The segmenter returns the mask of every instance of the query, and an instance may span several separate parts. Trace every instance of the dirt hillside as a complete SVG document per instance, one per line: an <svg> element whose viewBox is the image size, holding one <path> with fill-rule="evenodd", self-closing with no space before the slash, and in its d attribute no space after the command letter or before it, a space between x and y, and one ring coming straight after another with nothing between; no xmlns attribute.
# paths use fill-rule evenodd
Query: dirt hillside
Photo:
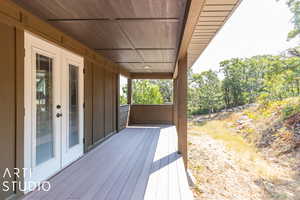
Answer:
<svg viewBox="0 0 300 200"><path fill-rule="evenodd" d="M196 199L217 200L270 200L281 199L300 200L300 98L290 98L280 101L272 102L264 104L257 104L245 106L214 114L210 120L207 115L193 117L189 125L189 167L197 182L194 191Z"/></svg>

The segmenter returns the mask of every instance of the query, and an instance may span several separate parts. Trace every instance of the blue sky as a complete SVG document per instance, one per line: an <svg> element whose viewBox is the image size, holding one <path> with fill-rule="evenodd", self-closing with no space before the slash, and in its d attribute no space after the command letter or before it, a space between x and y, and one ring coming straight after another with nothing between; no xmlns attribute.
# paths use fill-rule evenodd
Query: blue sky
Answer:
<svg viewBox="0 0 300 200"><path fill-rule="evenodd" d="M227 59L239 57L251 57L256 55L269 54L277 54L291 47L297 46L299 44L299 40L295 39L288 42L287 37L288 32L293 28L292 24L290 23L292 15L285 3L285 0L275 1L277 0L243 0L241 4L217 35L198 59L192 67L194 72L201 72L209 69L218 70L220 62Z"/></svg>

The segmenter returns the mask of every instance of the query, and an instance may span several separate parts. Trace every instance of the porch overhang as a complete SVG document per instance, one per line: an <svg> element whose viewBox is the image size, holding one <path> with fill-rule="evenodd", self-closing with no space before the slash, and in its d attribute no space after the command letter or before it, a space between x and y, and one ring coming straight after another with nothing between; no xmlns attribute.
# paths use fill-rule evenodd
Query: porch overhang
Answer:
<svg viewBox="0 0 300 200"><path fill-rule="evenodd" d="M185 20L185 24L183 30L177 57L177 62L185 56L187 56L187 66L191 67L200 56L212 40L217 34L243 0L200 0L202 1L194 0L190 0L186 10ZM174 74L174 78L176 78L178 74L178 65L175 65Z"/></svg>
<svg viewBox="0 0 300 200"><path fill-rule="evenodd" d="M158 74L166 74L173 73L173 78L176 78L178 73L178 61L187 55L188 67L192 66L214 37L226 22L238 5L240 4L241 0L180 0L176 1L172 0L161 1L139 0L129 2L125 1L98 1L94 0L84 1L63 1L13 0L15 2L52 25L83 43L92 50L93 57L103 57L107 58L106 62L113 62L117 69L124 75L128 77L137 77L137 76L153 78ZM70 38L64 38L63 41Z"/></svg>
<svg viewBox="0 0 300 200"><path fill-rule="evenodd" d="M173 73L131 73L130 76L131 79L173 79Z"/></svg>

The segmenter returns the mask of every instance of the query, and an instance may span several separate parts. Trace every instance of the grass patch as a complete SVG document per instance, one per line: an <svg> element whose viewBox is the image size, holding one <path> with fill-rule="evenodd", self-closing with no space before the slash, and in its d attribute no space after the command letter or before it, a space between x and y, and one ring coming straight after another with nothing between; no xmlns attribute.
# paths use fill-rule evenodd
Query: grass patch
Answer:
<svg viewBox="0 0 300 200"><path fill-rule="evenodd" d="M201 133L205 133L209 135L213 138L217 140L221 140L229 149L239 152L250 152L255 151L253 145L247 143L243 137L234 133L228 126L229 125L225 122L220 120L213 120L208 122L203 125L194 125L193 128L189 131L195 134L195 132Z"/></svg>
<svg viewBox="0 0 300 200"><path fill-rule="evenodd" d="M285 176L284 172L279 169L274 170L274 166L270 165L261 155L255 145L248 142L242 136L238 134L229 126L234 123L230 123L232 119L236 119L236 116L232 115L228 118L223 120L215 120L209 121L202 125L195 124L193 125L190 124L189 130L189 134L194 135L207 134L213 138L217 140L222 142L226 147L229 150L235 154L236 161L243 170L252 171L255 176L272 181ZM254 130L249 131L252 133Z"/></svg>

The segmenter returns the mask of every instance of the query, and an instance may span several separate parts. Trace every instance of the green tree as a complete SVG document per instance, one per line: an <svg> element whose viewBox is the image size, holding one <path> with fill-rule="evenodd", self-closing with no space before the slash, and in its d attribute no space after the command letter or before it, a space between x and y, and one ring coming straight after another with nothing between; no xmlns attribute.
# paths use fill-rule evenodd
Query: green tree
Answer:
<svg viewBox="0 0 300 200"><path fill-rule="evenodd" d="M128 102L127 103L127 98L128 90L127 92L128 89L127 84L122 87L122 91L120 95L120 104L123 105L127 104Z"/></svg>
<svg viewBox="0 0 300 200"><path fill-rule="evenodd" d="M149 80L134 80L133 83L133 103L136 104L162 104L164 103L162 94L161 94L159 86L150 82Z"/></svg>
<svg viewBox="0 0 300 200"><path fill-rule="evenodd" d="M196 112L208 113L210 114L221 108L223 104L222 102L221 83L216 72L209 70L210 71L205 71L199 74L193 74L190 79L190 87L188 96L189 106L190 106L189 110Z"/></svg>
<svg viewBox="0 0 300 200"><path fill-rule="evenodd" d="M210 70L199 74L189 74L189 80L188 107L190 113L209 113L224 108L222 107L229 108L241 105L252 103L258 100L258 99L267 102L300 95L300 57L290 55L290 53L286 55L274 56L269 55L255 56L251 58L236 58L224 61L220 63L221 68L220 72L223 79L220 80L217 73Z"/></svg>
<svg viewBox="0 0 300 200"><path fill-rule="evenodd" d="M300 64L300 58L296 57L277 57L270 64L267 69L266 73L264 77L264 96L270 100L281 100L281 99L293 96L299 96L300 88L299 84L300 70L299 68Z"/></svg>
<svg viewBox="0 0 300 200"><path fill-rule="evenodd" d="M255 102L259 95L264 92L264 95L268 94L268 97L281 95L288 86L286 80L280 83L281 77L277 75L284 71L286 71L285 67L289 58L282 56L277 56L266 55L262 56L255 56L251 58L241 59L233 59L221 62L221 71L224 75L224 78L222 86L225 104L226 104L226 107L232 107L250 103ZM281 86L280 93L278 90Z"/></svg>
<svg viewBox="0 0 300 200"><path fill-rule="evenodd" d="M292 39L299 35L300 33L300 0L286 0L288 6L290 10L293 14L292 22L294 25L294 29L290 31L288 35L288 39Z"/></svg>
<svg viewBox="0 0 300 200"><path fill-rule="evenodd" d="M166 103L172 103L173 101L173 81L171 80L164 80L161 79L157 80L149 80L150 82L151 83L158 86L161 94L163 97L163 102Z"/></svg>

